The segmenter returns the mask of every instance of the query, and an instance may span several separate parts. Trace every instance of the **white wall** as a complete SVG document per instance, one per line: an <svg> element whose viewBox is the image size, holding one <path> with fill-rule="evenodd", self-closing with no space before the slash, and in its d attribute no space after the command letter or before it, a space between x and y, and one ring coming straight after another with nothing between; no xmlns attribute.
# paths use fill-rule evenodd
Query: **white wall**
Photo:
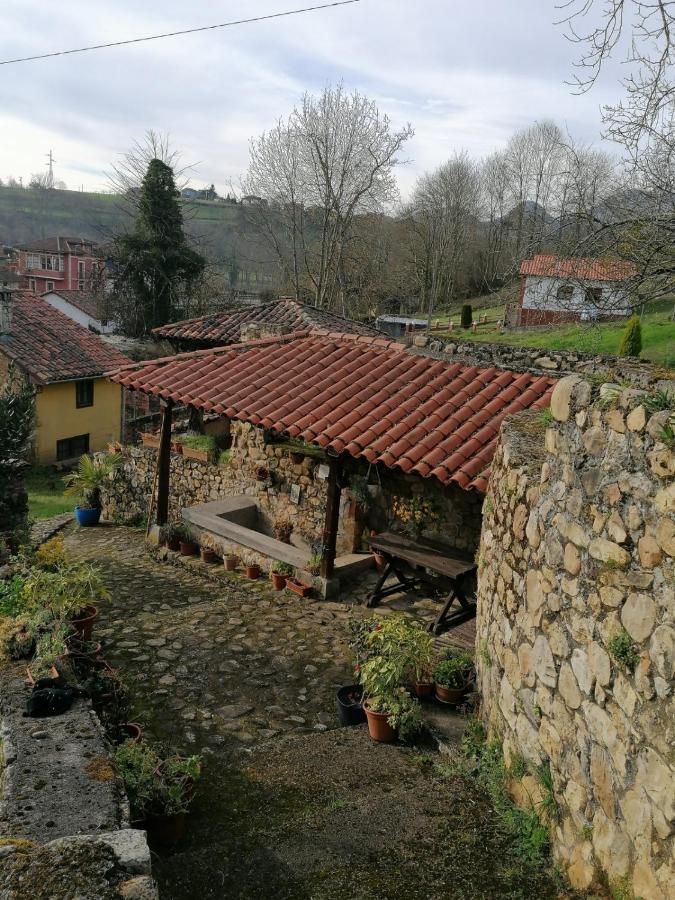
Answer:
<svg viewBox="0 0 675 900"><path fill-rule="evenodd" d="M109 322L104 326L100 321L88 315L78 308L62 298L55 292L49 292L42 295L42 299L77 323L88 328L89 326L102 334L108 334L114 332L114 323Z"/></svg>
<svg viewBox="0 0 675 900"><path fill-rule="evenodd" d="M535 276L526 276L523 301L523 308L537 310L583 313L592 311L585 299L585 288L602 288L602 298L599 305L594 311L594 315L629 315L631 310L627 297L620 283L604 281L591 281L577 282L569 280ZM571 286L573 290L572 298L561 300L557 299L557 292L560 286Z"/></svg>

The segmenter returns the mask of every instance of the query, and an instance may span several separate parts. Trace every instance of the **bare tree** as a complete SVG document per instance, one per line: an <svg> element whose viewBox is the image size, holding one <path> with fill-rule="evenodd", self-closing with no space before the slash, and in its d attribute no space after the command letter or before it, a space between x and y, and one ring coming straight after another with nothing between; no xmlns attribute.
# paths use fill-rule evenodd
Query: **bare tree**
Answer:
<svg viewBox="0 0 675 900"><path fill-rule="evenodd" d="M291 275L297 297L309 291L315 305L326 308L340 308L340 281L343 259L357 216L380 212L398 196L394 173L401 149L413 132L409 124L397 131L393 130L389 118L380 113L375 103L357 92L350 94L340 85L326 88L318 97L307 94L286 120L281 119L272 130L251 141L249 167L244 186L246 193L265 199L269 208L262 204L255 207L254 222L277 255L284 274Z"/></svg>

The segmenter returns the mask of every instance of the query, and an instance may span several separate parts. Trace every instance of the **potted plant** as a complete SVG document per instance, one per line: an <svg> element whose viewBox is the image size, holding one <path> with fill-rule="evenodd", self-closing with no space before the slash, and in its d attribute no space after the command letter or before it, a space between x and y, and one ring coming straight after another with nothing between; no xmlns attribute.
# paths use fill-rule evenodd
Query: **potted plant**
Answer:
<svg viewBox="0 0 675 900"><path fill-rule="evenodd" d="M383 554L376 550L371 547L371 554L375 563L376 568L378 572L383 573L387 565L388 560ZM371 529L370 533L370 537L376 537L377 532Z"/></svg>
<svg viewBox="0 0 675 900"><path fill-rule="evenodd" d="M165 546L170 550L174 552L178 552L180 548L180 543L179 539L180 535L180 529L178 523L168 523L160 527L159 532L159 540L160 544Z"/></svg>
<svg viewBox="0 0 675 900"><path fill-rule="evenodd" d="M284 515L277 518L274 522L273 529L274 537L283 543L290 544L290 540L293 529L293 525L288 516Z"/></svg>
<svg viewBox="0 0 675 900"><path fill-rule="evenodd" d="M255 477L258 482L263 482L267 480L268 476L268 471L266 467L262 466L257 466L255 472Z"/></svg>
<svg viewBox="0 0 675 900"><path fill-rule="evenodd" d="M359 684L352 684L340 688L337 692L336 701L338 716L342 724L348 726L360 724L366 721L366 714L363 708L363 687Z"/></svg>
<svg viewBox="0 0 675 900"><path fill-rule="evenodd" d="M146 447L155 449L159 448L160 443L160 439L159 435L152 433L146 432L142 432L141 437L142 445Z"/></svg>
<svg viewBox="0 0 675 900"><path fill-rule="evenodd" d="M308 560L307 567L308 571L313 575L318 576L320 573L322 558L322 554L319 552L313 552Z"/></svg>
<svg viewBox="0 0 675 900"><path fill-rule="evenodd" d="M182 556L195 556L198 552L198 545L193 538L190 526L187 522L180 522L175 526L179 544L179 551Z"/></svg>
<svg viewBox="0 0 675 900"><path fill-rule="evenodd" d="M288 576L286 579L286 587L299 596L303 598L307 597L311 591L311 586L306 585L301 582L294 576Z"/></svg>
<svg viewBox="0 0 675 900"><path fill-rule="evenodd" d="M76 470L63 478L66 485L65 494L78 497L79 501L75 508L75 518L82 527L98 525L101 514L101 488L109 476L122 464L122 454L116 453L104 457L94 458L85 454L80 458Z"/></svg>
<svg viewBox="0 0 675 900"><path fill-rule="evenodd" d="M239 556L232 552L228 552L224 557L224 566L227 571L235 571L240 561Z"/></svg>
<svg viewBox="0 0 675 900"><path fill-rule="evenodd" d="M455 704L461 703L470 686L474 669L473 659L468 652L450 650L434 669L434 676L436 697L440 702Z"/></svg>
<svg viewBox="0 0 675 900"><path fill-rule="evenodd" d="M179 439L182 449L182 455L186 458L208 463L212 461L215 457L216 451L216 443L214 437L189 432L181 435Z"/></svg>
<svg viewBox="0 0 675 900"><path fill-rule="evenodd" d="M220 547L216 540L208 534L204 534L201 538L200 553L202 561L208 564L215 564L218 560L218 555L217 551Z"/></svg>
<svg viewBox="0 0 675 900"><path fill-rule="evenodd" d="M275 590L280 591L285 587L288 576L293 575L293 567L287 563L282 561L278 561L273 564L270 574L271 579Z"/></svg>
<svg viewBox="0 0 675 900"><path fill-rule="evenodd" d="M261 569L259 563L256 562L254 558L250 557L245 560L245 573L246 577L252 580L255 580L259 578L261 573Z"/></svg>
<svg viewBox="0 0 675 900"><path fill-rule="evenodd" d="M124 783L131 807L133 822L145 822L149 832L154 839L163 844L175 844L184 836L186 825L186 814L194 796L196 786L201 774L201 759L196 756L186 758L174 756L163 759L156 751L143 741L136 742L127 740L116 749L114 757L116 768Z"/></svg>

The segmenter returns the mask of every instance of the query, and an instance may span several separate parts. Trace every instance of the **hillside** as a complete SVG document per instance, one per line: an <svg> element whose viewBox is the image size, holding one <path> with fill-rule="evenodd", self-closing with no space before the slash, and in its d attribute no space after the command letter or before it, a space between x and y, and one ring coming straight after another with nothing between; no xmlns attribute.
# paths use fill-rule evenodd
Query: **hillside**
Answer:
<svg viewBox="0 0 675 900"><path fill-rule="evenodd" d="M58 234L79 236L103 242L129 227L130 218L116 195L59 190L43 191L1 186L0 191L0 244L15 245L28 240L39 239ZM239 205L203 201L182 201L186 229L204 254L213 262L226 266L239 289L253 290L275 286L276 265L267 247L262 243L247 218L246 209Z"/></svg>

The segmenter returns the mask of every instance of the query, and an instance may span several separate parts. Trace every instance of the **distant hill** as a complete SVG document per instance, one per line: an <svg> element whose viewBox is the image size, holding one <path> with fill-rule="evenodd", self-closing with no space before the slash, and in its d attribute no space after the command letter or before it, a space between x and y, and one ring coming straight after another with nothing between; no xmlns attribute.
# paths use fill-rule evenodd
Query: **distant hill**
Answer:
<svg viewBox="0 0 675 900"><path fill-rule="evenodd" d="M0 191L0 244L15 245L29 240L40 239L58 234L78 236L102 242L127 229L132 224L117 195L59 190L44 191L1 186ZM194 239L198 247L212 262L220 264L227 273L233 287L254 291L277 286L277 266L267 246L262 242L248 221L245 208L238 204L203 201L182 201L186 229Z"/></svg>

